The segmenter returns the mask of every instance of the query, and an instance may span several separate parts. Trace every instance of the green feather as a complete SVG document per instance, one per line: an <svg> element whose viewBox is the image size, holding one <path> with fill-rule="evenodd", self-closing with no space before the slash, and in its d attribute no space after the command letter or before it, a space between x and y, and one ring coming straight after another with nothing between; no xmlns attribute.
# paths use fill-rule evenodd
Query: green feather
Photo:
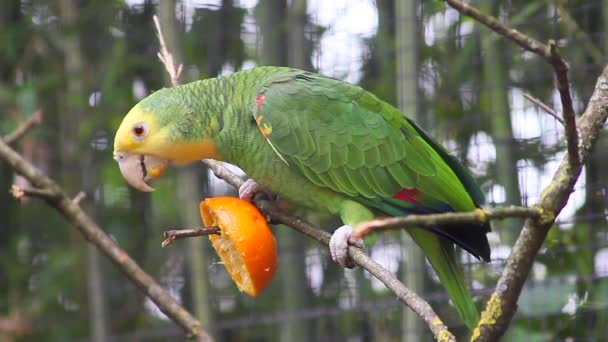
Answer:
<svg viewBox="0 0 608 342"><path fill-rule="evenodd" d="M479 314L468 289L464 281L464 277L458 266L454 249L454 245L450 242L435 235L425 230L415 228L407 230L413 239L422 249L438 276L442 284L446 289L456 308L462 318L469 329L474 329L479 319Z"/></svg>

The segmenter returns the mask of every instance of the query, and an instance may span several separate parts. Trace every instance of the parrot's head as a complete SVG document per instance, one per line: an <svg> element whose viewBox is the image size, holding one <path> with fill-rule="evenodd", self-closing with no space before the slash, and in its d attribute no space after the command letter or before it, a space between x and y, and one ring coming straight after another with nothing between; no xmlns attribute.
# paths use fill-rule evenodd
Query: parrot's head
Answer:
<svg viewBox="0 0 608 342"><path fill-rule="evenodd" d="M135 105L124 118L115 136L113 154L123 176L130 185L141 191L149 192L154 190L147 182L161 176L168 165L174 163L181 164L188 163L207 158L211 158L221 160L212 139L212 132L217 131L216 125L210 120L204 120L192 110L190 105L185 101L181 101L175 96L175 92L168 88L156 92Z"/></svg>

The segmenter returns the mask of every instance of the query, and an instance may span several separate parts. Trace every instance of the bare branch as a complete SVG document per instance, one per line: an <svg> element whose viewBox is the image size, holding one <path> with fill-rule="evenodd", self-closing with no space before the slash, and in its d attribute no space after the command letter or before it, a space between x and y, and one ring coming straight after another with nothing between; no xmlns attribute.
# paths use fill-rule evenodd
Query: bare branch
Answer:
<svg viewBox="0 0 608 342"><path fill-rule="evenodd" d="M221 235L221 231L219 227L200 227L189 229L177 230L173 230L165 231L163 234L164 239L161 244L162 248L166 247L176 240L179 239L194 237L210 235Z"/></svg>
<svg viewBox="0 0 608 342"><path fill-rule="evenodd" d="M578 136L576 125L576 114L573 107L572 99L569 88L568 67L566 63L559 54L556 44L554 40L550 40L548 44L544 44L502 23L492 16L483 13L476 8L469 5L459 0L444 0L452 7L464 15L469 16L498 33L511 40L526 50L536 54L544 58L553 67L557 82L557 88L559 92L562 105L569 160L573 167L578 167L580 163Z"/></svg>
<svg viewBox="0 0 608 342"><path fill-rule="evenodd" d="M58 184L37 169L9 146L0 138L0 158L4 159L15 171L24 176L37 190L23 189L15 189L17 196L24 194L36 194L44 197L50 205L54 207L70 222L92 243L117 265L120 270L146 294L159 308L163 312L175 322L200 340L210 341L211 337L203 330L200 323L178 303L123 250L98 226L96 222L83 211L77 203L65 194Z"/></svg>
<svg viewBox="0 0 608 342"><path fill-rule="evenodd" d="M410 308L425 321L437 340L442 341L455 341L455 338L428 303L408 288L402 283L391 273L366 255L362 249L353 246L349 246L349 254L355 263L372 274L386 285L396 295L399 300ZM271 217L274 222L281 223L295 229L300 232L327 246L329 244L330 234L296 217L287 214L276 208L275 204L264 199L259 199L255 198L254 203L263 214ZM215 174L219 178L223 179L230 184L238 188L245 182L242 179L227 169L219 162L210 159L202 160Z"/></svg>
<svg viewBox="0 0 608 342"><path fill-rule="evenodd" d="M80 191L72 200L73 203L77 205L79 205L81 201L85 199L86 197L86 193L84 191Z"/></svg>
<svg viewBox="0 0 608 342"><path fill-rule="evenodd" d="M576 114L573 107L572 99L569 87L568 70L568 66L558 53L556 44L554 40L549 40L549 49L550 57L547 61L553 66L557 81L557 87L562 104L568 155L568 159L572 167L577 168L580 166L579 138L576 123Z"/></svg>
<svg viewBox="0 0 608 342"><path fill-rule="evenodd" d="M12 185L9 191L14 198L20 203L26 196L33 197L39 197L45 199L52 199L57 195L51 191L45 189L31 188L23 188L16 185Z"/></svg>
<svg viewBox="0 0 608 342"><path fill-rule="evenodd" d="M537 219L541 217L542 211L538 209L534 208L510 206L510 207L487 209L478 209L472 212L444 213L440 214L412 215L397 217L388 217L375 219L361 223L357 227L355 231L355 238L360 238L369 235L371 232L392 229L400 229L412 227L435 227L439 225L452 224L458 224L485 223L491 220L519 217Z"/></svg>
<svg viewBox="0 0 608 342"><path fill-rule="evenodd" d="M540 108L542 109L548 114L554 118L558 121L563 125L565 124L563 120L556 111L546 104L541 101L540 99L536 98L531 95L527 93L524 93L523 96L530 101L535 104Z"/></svg>
<svg viewBox="0 0 608 342"><path fill-rule="evenodd" d="M29 130L35 126L39 125L43 120L43 110L38 110L24 122L19 125L15 130L8 134L3 138L7 144L11 144L19 139L25 135Z"/></svg>

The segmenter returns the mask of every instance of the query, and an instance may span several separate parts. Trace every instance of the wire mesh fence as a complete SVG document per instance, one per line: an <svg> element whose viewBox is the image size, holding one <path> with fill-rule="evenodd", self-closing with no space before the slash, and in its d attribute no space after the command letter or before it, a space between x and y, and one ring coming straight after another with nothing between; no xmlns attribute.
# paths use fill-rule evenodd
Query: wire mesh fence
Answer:
<svg viewBox="0 0 608 342"><path fill-rule="evenodd" d="M432 338L425 325L406 323L407 309L376 279L360 270L343 270L334 265L325 249L286 227L276 227L281 265L271 286L255 299L238 292L208 243L160 250L162 230L187 223L186 212L198 214L198 201L183 201L179 172L173 172L157 185L157 192L150 197L127 189L110 157L113 135L121 117L136 101L162 85L163 70L156 59L157 42L152 29L152 15L158 11L158 4L144 0L102 5L93 1L75 4L77 20L70 29L56 2L19 1L13 19L0 21L11 39L21 34L23 45L12 40L1 71L0 108L26 114L41 106L48 114L44 128L21 144L20 151L72 190L83 188L90 193L89 207L107 232L155 276L221 340L317 340L428 340ZM524 95L533 95L560 114L561 108L551 69L545 62L459 14L440 1L407 1L391 0L323 1L317 0L219 1L176 1L176 12L183 41L186 79L206 78L269 63L301 67L358 84L402 109L470 168L487 197L487 206L535 204L565 154L565 139L562 125ZM99 261L103 281L102 310L96 311L90 294L90 259L85 260L82 244L50 210L32 201L22 208L3 197L2 246L2 293L0 312L7 313L17 307L38 323L22 340L93 340L94 312L101 312L108 340L173 340L183 335L106 261ZM519 309L505 340L601 341L607 339L608 267L606 137L602 137L535 263L519 302ZM576 111L582 113L605 60L607 46L608 4L604 1L476 1L481 9L540 40L555 39L569 65ZM402 232L379 233L376 242L366 247L369 255L408 283L416 283L421 294L460 337L467 334L437 277L424 259L409 259L416 247ZM472 292L481 305L492 291L523 223L518 220L496 222L489 237L492 248L492 263L482 263L463 251L459 256ZM200 166L192 166L199 186L193 186L199 199L233 192ZM73 33L81 41L82 74L70 73L69 45L64 42ZM334 219L301 212L304 217L331 230L340 224ZM81 99L70 93L69 80L76 76L82 83ZM4 115L0 128L9 127L20 115ZM67 120L76 120L75 134L63 135ZM6 169L1 169L2 184L17 183ZM80 101L74 116L68 117L63 110ZM193 261L192 247L204 251ZM84 170L73 173L73 164Z"/></svg>

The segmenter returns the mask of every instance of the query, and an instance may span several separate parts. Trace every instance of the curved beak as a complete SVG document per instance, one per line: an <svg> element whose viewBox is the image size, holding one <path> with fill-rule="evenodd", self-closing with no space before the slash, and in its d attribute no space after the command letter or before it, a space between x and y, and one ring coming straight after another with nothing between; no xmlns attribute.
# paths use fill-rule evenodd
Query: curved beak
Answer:
<svg viewBox="0 0 608 342"><path fill-rule="evenodd" d="M115 160L118 162L121 173L127 182L129 184L137 190L145 192L150 192L155 190L146 182L148 182L161 176L164 170L168 165L170 161L156 156L140 154L133 154L125 152L115 152L113 154Z"/></svg>

